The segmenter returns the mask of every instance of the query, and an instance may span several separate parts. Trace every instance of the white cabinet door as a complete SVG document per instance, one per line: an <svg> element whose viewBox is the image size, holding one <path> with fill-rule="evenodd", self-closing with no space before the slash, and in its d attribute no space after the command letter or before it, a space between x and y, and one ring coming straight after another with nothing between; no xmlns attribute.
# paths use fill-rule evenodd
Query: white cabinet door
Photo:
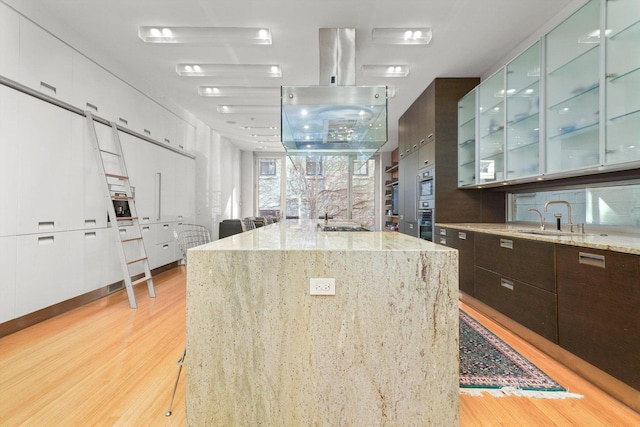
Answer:
<svg viewBox="0 0 640 427"><path fill-rule="evenodd" d="M0 75L17 81L19 77L19 56L20 18L18 14L2 3L0 3Z"/></svg>
<svg viewBox="0 0 640 427"><path fill-rule="evenodd" d="M158 169L157 164L158 160L155 156L154 146L146 141L121 133L121 138L125 160L131 183L135 188L135 199L134 201L141 224L147 224L159 221L158 214Z"/></svg>
<svg viewBox="0 0 640 427"><path fill-rule="evenodd" d="M19 179L17 163L19 142L18 121L19 114L16 105L19 105L21 95L17 91L0 85L0 183L2 183L2 198L4 207L0 211L0 236L8 236L16 234L17 226L17 212L16 207L18 202L17 183Z"/></svg>
<svg viewBox="0 0 640 427"><path fill-rule="evenodd" d="M80 233L82 239L84 263L83 276L83 286L82 293L86 293L101 288L109 283L103 282L105 274L105 270L107 266L105 253L107 249L108 240L112 238L111 230L107 228L100 228L98 229L85 230Z"/></svg>
<svg viewBox="0 0 640 427"><path fill-rule="evenodd" d="M158 164L159 168L160 178L159 182L160 186L159 192L160 198L159 206L160 210L159 215L160 221L173 221L177 220L176 202L175 198L176 178L176 163L180 155L168 150L155 146L154 151L155 155L159 160Z"/></svg>
<svg viewBox="0 0 640 427"><path fill-rule="evenodd" d="M82 163L72 162L72 124L74 120L81 120L79 116L30 96L21 96L19 108L19 131L20 139L17 163L20 178L17 182L18 192L18 234L22 234L68 230L83 226L73 222L81 217L83 185L82 180Z"/></svg>
<svg viewBox="0 0 640 427"><path fill-rule="evenodd" d="M193 223L195 219L195 160L181 155L177 160L176 165L176 208L177 220L186 223Z"/></svg>
<svg viewBox="0 0 640 427"><path fill-rule="evenodd" d="M20 18L20 68L19 72L20 82L34 89L67 102L72 102L72 49L68 46L25 18Z"/></svg>
<svg viewBox="0 0 640 427"><path fill-rule="evenodd" d="M117 121L116 110L114 99L114 88L117 84L117 78L107 71L78 52L74 51L72 63L73 65L73 81L72 104L84 110L90 111L94 114L111 121Z"/></svg>
<svg viewBox="0 0 640 427"><path fill-rule="evenodd" d="M72 239L82 232L62 232L58 233L24 235L17 237L16 300L15 315L18 317L58 303L81 293L81 283L78 283L78 271L83 271L83 255L77 244L77 239L72 245Z"/></svg>
<svg viewBox="0 0 640 427"><path fill-rule="evenodd" d="M104 267L102 281L103 285L109 285L123 280L123 274L121 268L114 235L110 226L105 229L104 246ZM126 229L124 229L123 233L126 233Z"/></svg>
<svg viewBox="0 0 640 427"><path fill-rule="evenodd" d="M16 243L16 237L12 236L8 237L0 237L0 324L16 317L15 312L15 302L16 284L15 280L16 272L16 256L17 252Z"/></svg>

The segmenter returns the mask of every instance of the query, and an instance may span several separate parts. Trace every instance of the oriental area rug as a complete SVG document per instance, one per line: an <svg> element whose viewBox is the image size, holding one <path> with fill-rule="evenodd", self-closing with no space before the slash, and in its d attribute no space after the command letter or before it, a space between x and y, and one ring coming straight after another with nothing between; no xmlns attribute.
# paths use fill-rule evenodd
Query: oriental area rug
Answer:
<svg viewBox="0 0 640 427"><path fill-rule="evenodd" d="M515 396L556 399L573 398L582 398L579 394L570 393L555 381L499 338L460 309L460 320L459 324L460 332L460 394L480 396L484 393L497 397L508 396Z"/></svg>

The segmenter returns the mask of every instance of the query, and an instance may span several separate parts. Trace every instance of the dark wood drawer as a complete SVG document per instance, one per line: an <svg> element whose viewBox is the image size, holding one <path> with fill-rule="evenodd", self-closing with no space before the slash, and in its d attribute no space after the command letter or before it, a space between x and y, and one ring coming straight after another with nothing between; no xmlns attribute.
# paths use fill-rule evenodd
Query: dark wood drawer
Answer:
<svg viewBox="0 0 640 427"><path fill-rule="evenodd" d="M558 343L557 327L556 295L553 293L476 266L475 271L475 297L519 323L553 342Z"/></svg>
<svg viewBox="0 0 640 427"><path fill-rule="evenodd" d="M483 233L475 233L475 261L476 265L509 277L552 292L556 293L555 274L555 244L525 239L511 238Z"/></svg>
<svg viewBox="0 0 640 427"><path fill-rule="evenodd" d="M442 227L437 227L434 242L457 249L459 252L459 289L469 295L473 296L475 292L474 279L475 254L474 247L474 233L462 230Z"/></svg>
<svg viewBox="0 0 640 427"><path fill-rule="evenodd" d="M559 345L636 389L640 390L640 317L638 313L640 306L640 256L559 245L556 250L557 258L558 308Z"/></svg>

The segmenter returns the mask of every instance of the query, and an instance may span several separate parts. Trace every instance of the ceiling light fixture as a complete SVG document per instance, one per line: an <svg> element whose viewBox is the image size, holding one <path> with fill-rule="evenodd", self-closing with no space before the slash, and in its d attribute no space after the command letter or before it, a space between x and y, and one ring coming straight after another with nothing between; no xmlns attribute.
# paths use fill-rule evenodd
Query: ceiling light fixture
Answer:
<svg viewBox="0 0 640 427"><path fill-rule="evenodd" d="M199 96L210 97L232 97L236 96L257 97L272 97L279 99L281 91L281 87L267 87L223 86L200 86L198 90Z"/></svg>
<svg viewBox="0 0 640 427"><path fill-rule="evenodd" d="M217 105L217 109L218 113L225 114L269 114L278 115L280 111L280 105Z"/></svg>
<svg viewBox="0 0 640 427"><path fill-rule="evenodd" d="M271 64L177 64L176 69L177 75L188 77L234 77L251 76L258 77L262 76L267 77L282 77L280 66Z"/></svg>
<svg viewBox="0 0 640 427"><path fill-rule="evenodd" d="M413 45L428 45L432 39L432 29L428 27L422 28L374 28L372 32L372 38L375 43L388 44Z"/></svg>
<svg viewBox="0 0 640 427"><path fill-rule="evenodd" d="M145 43L182 43L205 44L234 45L272 45L270 29L260 28L220 27L176 27L154 26L141 26L138 31L139 36Z"/></svg>
<svg viewBox="0 0 640 427"><path fill-rule="evenodd" d="M409 73L409 67L405 65L362 65L361 69L364 75L378 77L407 77Z"/></svg>

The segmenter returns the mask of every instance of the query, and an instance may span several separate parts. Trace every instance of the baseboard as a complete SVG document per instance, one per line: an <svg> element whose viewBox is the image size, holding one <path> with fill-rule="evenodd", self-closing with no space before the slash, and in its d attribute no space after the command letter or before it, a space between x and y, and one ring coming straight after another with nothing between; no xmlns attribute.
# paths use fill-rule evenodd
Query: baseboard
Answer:
<svg viewBox="0 0 640 427"><path fill-rule="evenodd" d="M640 391L631 387L559 346L518 323L482 302L460 291L459 297L461 301L477 310L492 320L519 336L557 361L621 402L637 412L640 412Z"/></svg>
<svg viewBox="0 0 640 427"><path fill-rule="evenodd" d="M25 315L0 324L0 338L56 316L116 292L124 290L124 282L120 281L105 286L92 291ZM152 270L152 276L156 275L173 268L180 264L176 261ZM142 274L131 279L135 280L142 277Z"/></svg>

